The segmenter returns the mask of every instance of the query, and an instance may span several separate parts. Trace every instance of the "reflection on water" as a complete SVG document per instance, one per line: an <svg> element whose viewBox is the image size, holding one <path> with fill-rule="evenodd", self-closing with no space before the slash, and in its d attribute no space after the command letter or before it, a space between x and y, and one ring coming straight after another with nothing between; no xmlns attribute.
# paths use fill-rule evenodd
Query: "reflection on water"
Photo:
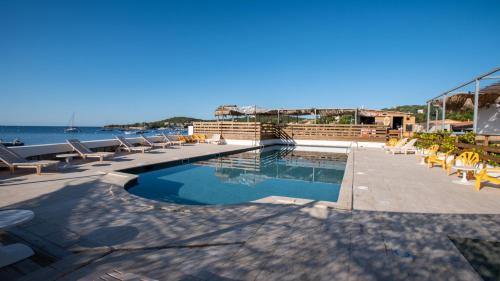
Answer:
<svg viewBox="0 0 500 281"><path fill-rule="evenodd" d="M274 147L262 151L253 151L220 157L194 163L194 165L207 166L214 167L216 176L220 178L222 182L242 184L251 186L271 178L325 183L340 184L343 174L347 157L345 154L340 154L310 151L301 151L292 146L286 147Z"/></svg>
<svg viewBox="0 0 500 281"><path fill-rule="evenodd" d="M281 196L330 201L337 201L341 181L343 177L347 156L344 154L301 150L294 147L276 146L270 148L229 155L182 165L150 171L140 174L137 185L129 188L129 192L147 198L167 202L182 204L202 205L211 204L231 204L252 201L270 196Z"/></svg>

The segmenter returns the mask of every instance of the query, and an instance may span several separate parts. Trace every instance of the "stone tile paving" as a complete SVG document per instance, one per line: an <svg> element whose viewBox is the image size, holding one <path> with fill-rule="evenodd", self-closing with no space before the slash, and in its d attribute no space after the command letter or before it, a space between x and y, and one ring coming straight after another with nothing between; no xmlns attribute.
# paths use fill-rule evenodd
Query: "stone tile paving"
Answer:
<svg viewBox="0 0 500 281"><path fill-rule="evenodd" d="M389 156L374 150L361 150L356 153L355 169L366 174L354 178L355 210L349 211L332 209L310 203L302 206L288 205L248 204L229 206L187 207L166 204L164 209L128 194L103 175L97 175L90 167L87 180L73 179L66 174L66 180L41 181L14 187L22 189L39 187L39 195L28 199L4 199L4 208L18 207L33 209L37 215L35 220L12 231L13 235L21 238L31 244L44 246L46 250L56 253L57 262L25 276L23 280L91 280L113 269L140 274L161 280L444 280L482 280L447 236L493 240L500 241L500 216L495 215L496 207L491 204L497 193L491 188L485 189L487 195L473 195L466 187L449 185L449 178L441 179L440 171L419 166L417 172L398 181L396 169L400 169L400 175L417 161L411 156ZM452 205L447 193L453 198L468 195L471 201L468 205L459 199L456 208L465 213L447 212ZM378 165L363 162L372 157L378 157L386 162L395 161L396 164ZM0 184L0 194L12 194L14 186ZM478 202L486 197L494 197L480 208ZM358 185L370 186L368 190L355 190ZM408 197L419 192L411 189L420 190L421 196L414 199ZM477 207L478 213L488 211L494 214L477 214L471 211ZM442 201L443 208L439 210L438 199ZM442 185L428 186L436 182Z"/></svg>

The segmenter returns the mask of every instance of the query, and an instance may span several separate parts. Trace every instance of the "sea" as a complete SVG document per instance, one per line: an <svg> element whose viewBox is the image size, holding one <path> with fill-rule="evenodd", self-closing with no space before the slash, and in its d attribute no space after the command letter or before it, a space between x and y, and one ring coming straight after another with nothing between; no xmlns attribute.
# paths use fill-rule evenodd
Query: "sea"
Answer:
<svg viewBox="0 0 500 281"><path fill-rule="evenodd" d="M127 134L123 131L117 130L110 131L102 130L102 127L78 127L81 132L73 133L66 133L63 131L67 128L63 126L0 126L0 141L9 142L15 139L18 139L26 145L53 144L54 143L65 143L67 139L75 138L83 141L88 140L98 140L113 139L117 136L135 137L139 135L133 134ZM187 134L187 130L175 129L167 129L163 130L151 130L144 134L146 136L153 136L161 133L170 134Z"/></svg>

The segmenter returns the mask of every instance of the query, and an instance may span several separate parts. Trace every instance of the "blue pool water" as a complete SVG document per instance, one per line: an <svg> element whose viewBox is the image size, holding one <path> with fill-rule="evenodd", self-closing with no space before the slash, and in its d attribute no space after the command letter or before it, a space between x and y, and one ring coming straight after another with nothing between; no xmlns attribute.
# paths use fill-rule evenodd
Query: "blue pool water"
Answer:
<svg viewBox="0 0 500 281"><path fill-rule="evenodd" d="M140 173L136 184L128 188L129 193L150 199L172 203L194 205L233 204L252 201L270 196L281 196L337 202L347 156L343 154L319 152L301 151L297 149L284 147L274 147L263 151L251 151L204 160L191 163L163 168L154 168L149 171L124 171L131 173Z"/></svg>

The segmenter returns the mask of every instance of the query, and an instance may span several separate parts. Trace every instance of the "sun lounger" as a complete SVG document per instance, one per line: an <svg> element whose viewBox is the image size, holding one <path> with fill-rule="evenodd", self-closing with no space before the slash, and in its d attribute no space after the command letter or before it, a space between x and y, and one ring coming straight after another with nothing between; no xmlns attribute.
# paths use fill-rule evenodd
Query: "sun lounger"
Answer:
<svg viewBox="0 0 500 281"><path fill-rule="evenodd" d="M191 136L182 136L182 135L177 137L179 141L183 141L185 143L198 143L197 139L195 139Z"/></svg>
<svg viewBox="0 0 500 281"><path fill-rule="evenodd" d="M388 146L384 147L384 150L389 151L392 149L396 149L401 147L407 142L408 138L404 138L399 141L393 146Z"/></svg>
<svg viewBox="0 0 500 281"><path fill-rule="evenodd" d="M100 163L101 162L105 159L103 158L113 157L115 153L111 152L94 152L92 151L77 139L68 139L67 142L73 149L73 151L76 151L83 159L92 158L99 158Z"/></svg>
<svg viewBox="0 0 500 281"><path fill-rule="evenodd" d="M393 147L398 143L398 139L394 138L392 138L388 140L383 146L384 149L388 148L392 148Z"/></svg>
<svg viewBox="0 0 500 281"><path fill-rule="evenodd" d="M160 147L164 149L172 144L169 142L154 142L147 138L143 135L141 135L142 140L143 138L144 143L151 147L152 148L156 147Z"/></svg>
<svg viewBox="0 0 500 281"><path fill-rule="evenodd" d="M205 140L206 143L213 144L222 144L221 135L219 134L213 134L211 138Z"/></svg>
<svg viewBox="0 0 500 281"><path fill-rule="evenodd" d="M415 153L417 149L415 146L417 139L412 139L407 143L400 147L395 147L390 149L390 151L392 154L401 153L407 154L410 152L411 152Z"/></svg>
<svg viewBox="0 0 500 281"><path fill-rule="evenodd" d="M150 151L152 147L150 146L134 146L127 140L124 137L120 136L116 136L120 143L120 147L125 150L129 152L140 151L138 152L145 153L145 151Z"/></svg>
<svg viewBox="0 0 500 281"><path fill-rule="evenodd" d="M193 139L194 139L199 143L205 143L206 139L206 136L203 134L193 134Z"/></svg>
<svg viewBox="0 0 500 281"><path fill-rule="evenodd" d="M14 172L16 168L27 168L36 169L36 174L39 175L41 174L41 169L50 166L54 166L56 170L59 162L60 161L52 160L30 161L18 155L18 154L4 146L3 144L0 144L0 160L7 165L12 173Z"/></svg>
<svg viewBox="0 0 500 281"><path fill-rule="evenodd" d="M178 139L174 139L173 136L168 136L163 133L162 132L163 139L164 137L164 142L170 143L172 145L182 145L186 142Z"/></svg>
<svg viewBox="0 0 500 281"><path fill-rule="evenodd" d="M476 181L475 186L478 192L481 188L481 182L483 181L487 181L495 184L500 185L500 168L483 168L476 174L475 175Z"/></svg>

